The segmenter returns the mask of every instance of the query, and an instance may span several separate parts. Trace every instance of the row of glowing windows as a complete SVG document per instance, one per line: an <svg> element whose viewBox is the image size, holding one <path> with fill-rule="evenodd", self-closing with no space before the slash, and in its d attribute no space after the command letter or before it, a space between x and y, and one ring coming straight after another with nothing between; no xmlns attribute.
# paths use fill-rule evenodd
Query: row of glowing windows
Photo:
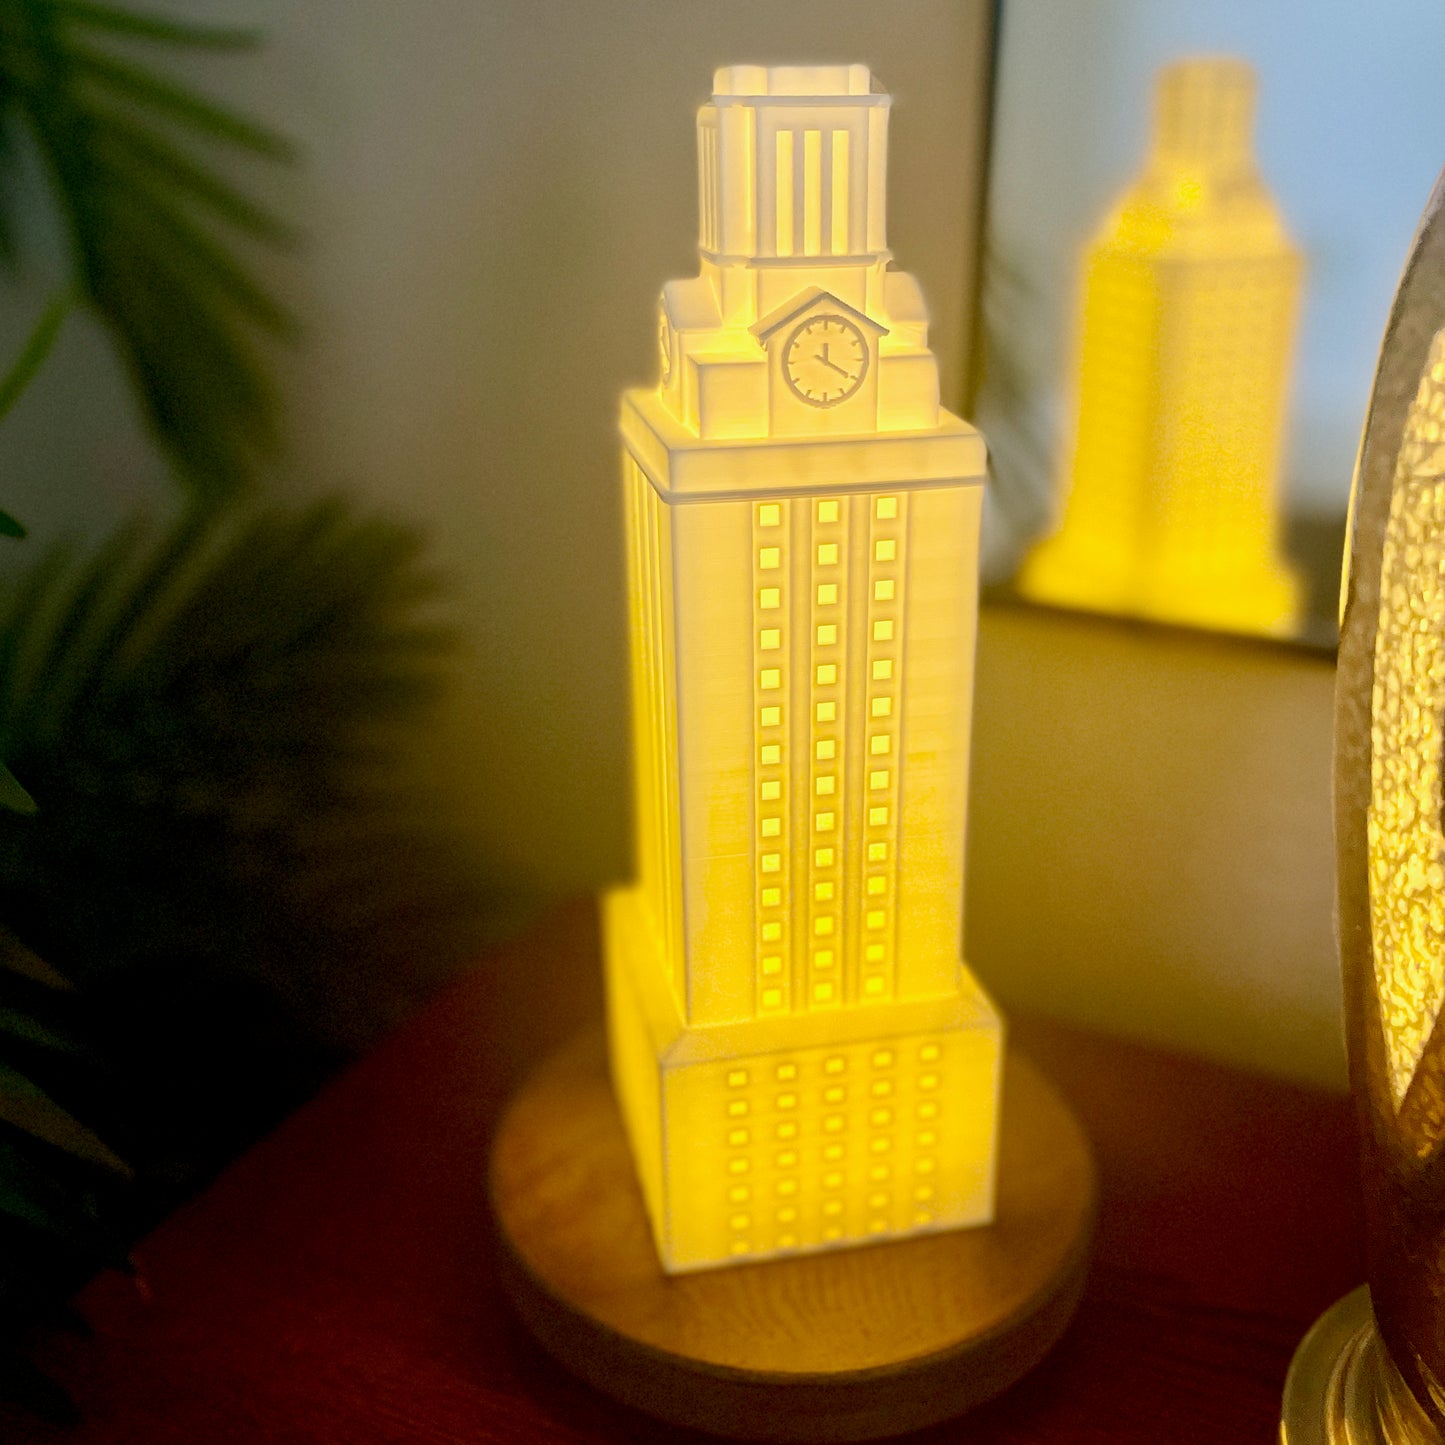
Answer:
<svg viewBox="0 0 1445 1445"><path fill-rule="evenodd" d="M892 697L879 696L870 700L869 714L876 719L892 715ZM760 708L760 723L764 728L781 726L781 706L768 705ZM836 704L833 700L815 703L815 720L820 723L830 723L836 721ZM763 765L775 765L781 762L781 744L767 743L762 745L760 756ZM873 749L879 752L887 752L887 747Z"/></svg>
<svg viewBox="0 0 1445 1445"><path fill-rule="evenodd" d="M780 503L761 503L758 507L758 525L765 528L779 527L782 522L782 511ZM837 522L840 518L840 502L834 498L816 502L816 519L819 523L828 524ZM898 516L898 498L894 496L880 496L875 499L874 514L879 520L892 520Z"/></svg>
<svg viewBox="0 0 1445 1445"><path fill-rule="evenodd" d="M739 1066L728 1070L725 1081L729 1089L745 1089L750 1083L763 1081L767 1075L760 1072L756 1074L748 1068ZM868 1060L869 1067L880 1070L892 1068L898 1061L898 1051L892 1047L880 1046L873 1051ZM772 1075L777 1083L790 1084L800 1077L800 1065L792 1061L785 1061L773 1066ZM821 1070L826 1076L835 1077L848 1073L849 1061L845 1054L831 1054L822 1062ZM941 1047L935 1042L921 1044L916 1052L918 1061L926 1065L936 1064L941 1057Z"/></svg>
<svg viewBox="0 0 1445 1445"><path fill-rule="evenodd" d="M838 628L836 623L822 623L817 625L815 633L816 642L820 646L834 646L838 640ZM894 621L890 619L877 619L872 625L871 633L874 641L885 642L894 640ZM782 643L781 628L762 628L759 640L762 651L780 650ZM892 594L892 585L890 581L889 588L890 599ZM777 589L771 589L775 594Z"/></svg>
<svg viewBox="0 0 1445 1445"><path fill-rule="evenodd" d="M823 663L816 666L814 672L816 684L820 686L837 685L839 668L836 663ZM782 670L778 668L765 668L760 670L759 685L761 691L776 691L782 688ZM893 678L894 665L892 659L880 658L872 662L870 670L873 681L887 681ZM891 635L891 622L889 626Z"/></svg>
<svg viewBox="0 0 1445 1445"><path fill-rule="evenodd" d="M759 589L758 600L760 610L768 611L778 610L781 606L781 588L769 586ZM838 583L822 583L817 585L816 596L818 606L835 606L838 601ZM878 579L873 586L873 597L875 601L894 601L896 596L895 582L891 579Z"/></svg>
<svg viewBox="0 0 1445 1445"><path fill-rule="evenodd" d="M778 571L782 564L780 546L763 546L758 549L758 566L761 571ZM891 562L896 560L897 546L896 540L891 538L875 539L873 546L873 559L877 562ZM836 566L839 559L839 544L835 542L816 543L816 558L819 566Z"/></svg>
<svg viewBox="0 0 1445 1445"><path fill-rule="evenodd" d="M877 1107L887 1107L880 1102L888 1100L895 1091L894 1081L886 1078L875 1079L867 1091ZM788 1112L799 1107L800 1093L795 1089L785 1088L773 1097L772 1106L780 1112ZM832 1084L823 1088L819 1096L826 1107L841 1107L847 1100L847 1090L842 1084ZM753 1102L746 1098L734 1097L727 1102L726 1113L729 1119L745 1118L753 1111ZM937 1102L925 1099L917 1107L918 1117L925 1120L936 1118L938 1111ZM940 1082L937 1074L926 1074L918 1082L918 1087L926 1092L936 1090ZM873 1118L874 1123L892 1122L879 1118Z"/></svg>

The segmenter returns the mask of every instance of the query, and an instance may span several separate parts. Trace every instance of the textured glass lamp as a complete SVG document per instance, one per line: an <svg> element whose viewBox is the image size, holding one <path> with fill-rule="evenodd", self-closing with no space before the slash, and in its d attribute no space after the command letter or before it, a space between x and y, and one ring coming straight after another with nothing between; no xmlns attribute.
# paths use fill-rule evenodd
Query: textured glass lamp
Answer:
<svg viewBox="0 0 1445 1445"><path fill-rule="evenodd" d="M1110 212L1085 252L1073 432L1065 469L1062 525L1027 558L1018 583L1021 593L1040 601L1210 628L1259 633L1291 632L1296 620L1298 587L1277 546L1280 455L1303 266L1255 163L1251 137L1256 85L1252 69L1238 58L1214 57L1182 60L1160 71L1153 142L1143 171Z"/></svg>
<svg viewBox="0 0 1445 1445"><path fill-rule="evenodd" d="M1369 1283L1324 1316L1300 1347L1286 1389L1281 1438L1289 1445L1341 1442L1423 1445L1445 1439L1445 1035L1440 1018L1445 992L1445 834L1442 830L1442 739L1445 733L1445 194L1437 183L1399 288L1382 349L1353 492L1350 555L1339 658L1336 741L1336 819L1339 919L1352 1089L1359 1114L1369 1243Z"/></svg>

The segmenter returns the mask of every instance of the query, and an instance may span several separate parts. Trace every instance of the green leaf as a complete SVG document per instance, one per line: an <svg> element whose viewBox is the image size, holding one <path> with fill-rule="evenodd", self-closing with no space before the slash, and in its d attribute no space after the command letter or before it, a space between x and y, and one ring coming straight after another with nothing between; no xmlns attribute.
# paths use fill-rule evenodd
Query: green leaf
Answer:
<svg viewBox="0 0 1445 1445"><path fill-rule="evenodd" d="M58 993L74 992L73 984L8 930L0 925L0 966Z"/></svg>
<svg viewBox="0 0 1445 1445"><path fill-rule="evenodd" d="M46 1096L15 1071L0 1064L0 1121L74 1157L126 1178L131 1176L130 1168L92 1132Z"/></svg>
<svg viewBox="0 0 1445 1445"><path fill-rule="evenodd" d="M90 27L133 38L191 47L235 51L255 48L260 42L260 33L253 29L207 26L171 18L133 12L84 0L52 0L55 10L66 19Z"/></svg>
<svg viewBox="0 0 1445 1445"><path fill-rule="evenodd" d="M0 807L21 814L35 814L38 810L35 801L15 777L7 765L0 761Z"/></svg>
<svg viewBox="0 0 1445 1445"><path fill-rule="evenodd" d="M21 167L16 133L29 130L51 183L74 261L77 292L107 323L151 427L195 500L208 505L245 488L276 439L276 400L260 344L289 337L292 323L237 249L239 239L275 244L291 241L285 224L221 173L226 153L286 162L294 152L288 141L167 76L151 59L188 46L234 51L250 46L252 35L129 10L103 0L0 0L0 256L8 239L25 233L13 223L26 202L7 182ZM138 41L149 45L144 61L108 48Z"/></svg>
<svg viewBox="0 0 1445 1445"><path fill-rule="evenodd" d="M14 538L23 538L26 534L26 530L23 525L7 511L0 509L0 534Z"/></svg>
<svg viewBox="0 0 1445 1445"><path fill-rule="evenodd" d="M223 108L192 91L140 67L79 44L69 49L68 60L84 81L92 83L141 108L169 116L190 131L216 139L278 162L295 160L294 146L282 137Z"/></svg>
<svg viewBox="0 0 1445 1445"><path fill-rule="evenodd" d="M18 356L0 381L0 419L8 413L47 357L73 304L73 295L67 291L51 299ZM22 530L7 532L13 536L24 536ZM20 526L7 516L13 527Z"/></svg>

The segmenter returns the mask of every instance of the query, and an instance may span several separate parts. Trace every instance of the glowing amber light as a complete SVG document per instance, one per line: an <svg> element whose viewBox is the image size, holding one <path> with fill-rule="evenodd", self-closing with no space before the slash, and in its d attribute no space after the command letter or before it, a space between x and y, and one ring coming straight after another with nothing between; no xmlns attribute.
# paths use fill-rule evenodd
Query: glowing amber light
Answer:
<svg viewBox="0 0 1445 1445"><path fill-rule="evenodd" d="M1297 621L1297 586L1277 547L1279 468L1302 265L1255 167L1250 144L1255 77L1244 61L1216 58L1180 62L1160 73L1154 143L1143 174L1115 207L1086 251L1074 434L1065 480L1066 501L1061 528L1030 556L1019 579L1020 590L1037 600L1227 630L1287 634Z"/></svg>
<svg viewBox="0 0 1445 1445"><path fill-rule="evenodd" d="M1380 1016L1385 1035L1385 1059L1392 1100L1398 1111L1416 1074L1445 999L1445 835L1442 831L1441 719L1445 714L1445 417L1445 331L1434 338L1399 450L1382 555L1371 716L1371 790L1367 814L1371 932Z"/></svg>
<svg viewBox="0 0 1445 1445"><path fill-rule="evenodd" d="M607 896L604 910L612 1069L662 1263L670 1272L983 1222L992 1218L1001 1021L959 957L982 438L941 406L922 297L912 277L888 270L883 192L889 101L862 66L723 68L699 117L701 275L662 290L662 383L623 399L638 847L638 881Z"/></svg>

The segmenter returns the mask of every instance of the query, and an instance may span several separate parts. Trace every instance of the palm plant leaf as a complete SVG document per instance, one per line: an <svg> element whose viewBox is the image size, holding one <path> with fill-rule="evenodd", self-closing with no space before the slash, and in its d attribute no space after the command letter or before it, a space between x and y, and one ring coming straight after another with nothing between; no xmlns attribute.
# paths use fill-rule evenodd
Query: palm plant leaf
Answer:
<svg viewBox="0 0 1445 1445"><path fill-rule="evenodd" d="M263 362L265 341L292 334L293 320L256 278L236 247L240 239L281 244L291 236L284 223L213 169L222 154L285 161L292 151L282 139L113 48L244 50L256 42L252 32L198 25L78 0L0 0L0 255L15 230L4 180L13 163L17 131L27 130L46 165L72 244L77 286L108 323L150 422L194 498L210 503L240 490L275 438L276 403Z"/></svg>

